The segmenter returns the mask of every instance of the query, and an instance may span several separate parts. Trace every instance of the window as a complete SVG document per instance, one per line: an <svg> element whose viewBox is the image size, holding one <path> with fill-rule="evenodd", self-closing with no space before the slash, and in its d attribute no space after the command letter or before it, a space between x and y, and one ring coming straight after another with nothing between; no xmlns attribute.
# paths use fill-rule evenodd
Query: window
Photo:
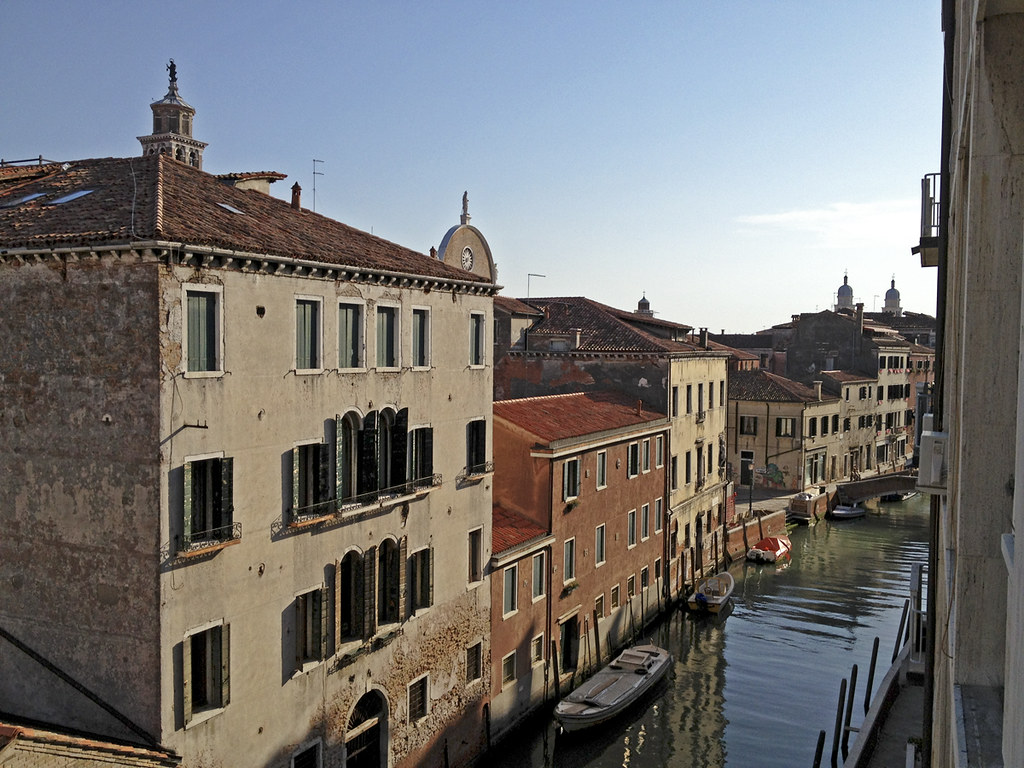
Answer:
<svg viewBox="0 0 1024 768"><path fill-rule="evenodd" d="M535 601L544 597L546 586L545 552L541 552L534 555L532 559L532 599Z"/></svg>
<svg viewBox="0 0 1024 768"><path fill-rule="evenodd" d="M356 369L363 368L365 364L363 354L364 347L363 332L363 308L362 304L343 303L339 305L339 345L338 350L339 360L338 367L344 369Z"/></svg>
<svg viewBox="0 0 1024 768"><path fill-rule="evenodd" d="M663 498L657 498L654 503L654 515L655 533L660 533L662 530L663 504Z"/></svg>
<svg viewBox="0 0 1024 768"><path fill-rule="evenodd" d="M820 429L822 437L828 434L829 421L827 416L821 416L820 419Z"/></svg>
<svg viewBox="0 0 1024 768"><path fill-rule="evenodd" d="M381 368L395 368L399 366L398 352L399 348L398 341L398 308L393 306L378 306L376 312L376 367Z"/></svg>
<svg viewBox="0 0 1024 768"><path fill-rule="evenodd" d="M599 619L605 617L604 600L604 594L602 593L595 598L595 611Z"/></svg>
<svg viewBox="0 0 1024 768"><path fill-rule="evenodd" d="M482 529L478 528L469 532L468 545L468 582L473 583L481 581L483 577Z"/></svg>
<svg viewBox="0 0 1024 768"><path fill-rule="evenodd" d="M834 435L836 433L839 431L839 415L833 415L832 419L831 429Z"/></svg>
<svg viewBox="0 0 1024 768"><path fill-rule="evenodd" d="M595 565L600 566L606 561L606 527L604 523L595 528Z"/></svg>
<svg viewBox="0 0 1024 768"><path fill-rule="evenodd" d="M597 489L601 489L607 487L607 455L606 451L600 451L596 457L596 485Z"/></svg>
<svg viewBox="0 0 1024 768"><path fill-rule="evenodd" d="M206 290L186 290L185 328L184 333L187 348L186 359L186 371L190 373L203 372L218 372L222 370L221 356L220 315L220 293Z"/></svg>
<svg viewBox="0 0 1024 768"><path fill-rule="evenodd" d="M183 467L183 533L181 550L187 550L204 543L230 540L237 537L233 520L233 460L229 458L213 458L200 460L186 461Z"/></svg>
<svg viewBox="0 0 1024 768"><path fill-rule="evenodd" d="M503 576L503 616L507 616L517 611L517 563L505 568Z"/></svg>
<svg viewBox="0 0 1024 768"><path fill-rule="evenodd" d="M678 490L678 456L672 456L670 463L670 472L671 490Z"/></svg>
<svg viewBox="0 0 1024 768"><path fill-rule="evenodd" d="M566 501L578 497L580 492L580 458L576 458L568 459L563 462L563 480L562 499Z"/></svg>
<svg viewBox="0 0 1024 768"><path fill-rule="evenodd" d="M429 310L414 308L412 314L412 367L429 367L430 363L430 320Z"/></svg>
<svg viewBox="0 0 1024 768"><path fill-rule="evenodd" d="M650 504L643 504L641 510L641 540L647 540L650 535Z"/></svg>
<svg viewBox="0 0 1024 768"><path fill-rule="evenodd" d="M182 681L184 720L186 725L201 713L222 708L229 703L229 625L223 624L189 634L183 641Z"/></svg>
<svg viewBox="0 0 1024 768"><path fill-rule="evenodd" d="M742 435L757 435L757 416L739 416L739 433Z"/></svg>
<svg viewBox="0 0 1024 768"><path fill-rule="evenodd" d="M478 420L467 423L467 473L471 475L482 474L487 471L486 450L486 421Z"/></svg>
<svg viewBox="0 0 1024 768"><path fill-rule="evenodd" d="M671 416L674 418L679 415L679 386L673 386L671 390Z"/></svg>
<svg viewBox="0 0 1024 768"><path fill-rule="evenodd" d="M658 468L662 468L664 461L664 435L658 435L655 440L655 466Z"/></svg>
<svg viewBox="0 0 1024 768"><path fill-rule="evenodd" d="M635 575L630 575L627 580L627 598L631 599L635 596L636 592L636 588Z"/></svg>
<svg viewBox="0 0 1024 768"><path fill-rule="evenodd" d="M719 383L719 400L720 406L726 406L725 397L725 381L721 380Z"/></svg>
<svg viewBox="0 0 1024 768"><path fill-rule="evenodd" d="M543 662L544 640L544 635L540 634L532 638L530 646L530 655L531 665L535 665Z"/></svg>
<svg viewBox="0 0 1024 768"><path fill-rule="evenodd" d="M481 313L471 313L470 318L470 365L475 366L483 366L485 362L485 315Z"/></svg>
<svg viewBox="0 0 1024 768"><path fill-rule="evenodd" d="M377 620L380 625L395 623L400 620L400 575L403 565L401 561L402 555L399 544L394 539L384 539L379 546L376 566L378 575L377 582Z"/></svg>
<svg viewBox="0 0 1024 768"><path fill-rule="evenodd" d="M430 607L433 602L433 566L432 549L424 548L411 554L409 561L409 586L411 609L415 611Z"/></svg>
<svg viewBox="0 0 1024 768"><path fill-rule="evenodd" d="M689 414L693 412L692 401L692 385L688 384L686 387L686 413Z"/></svg>
<svg viewBox="0 0 1024 768"><path fill-rule="evenodd" d="M514 650L502 658L502 685L503 687L515 681L516 677L516 653Z"/></svg>
<svg viewBox="0 0 1024 768"><path fill-rule="evenodd" d="M811 416L808 420L808 426L807 435L812 438L817 436L817 419Z"/></svg>
<svg viewBox="0 0 1024 768"><path fill-rule="evenodd" d="M333 511L331 502L334 488L330 461L332 452L327 444L314 443L296 446L292 450L292 476L293 480L292 497L292 517L294 522L304 517L322 516Z"/></svg>
<svg viewBox="0 0 1024 768"><path fill-rule="evenodd" d="M563 581L566 582L573 580L575 577L575 540L573 538L565 541L563 547Z"/></svg>
<svg viewBox="0 0 1024 768"><path fill-rule="evenodd" d="M685 482L688 486L692 481L692 461L691 452L687 451L685 455Z"/></svg>
<svg viewBox="0 0 1024 768"><path fill-rule="evenodd" d="M698 413L703 414L704 412L704 384L699 382L698 387Z"/></svg>
<svg viewBox="0 0 1024 768"><path fill-rule="evenodd" d="M322 745L320 740L302 749L293 755L291 759L290 768L321 768L321 751Z"/></svg>
<svg viewBox="0 0 1024 768"><path fill-rule="evenodd" d="M641 589L646 589L649 585L649 568L646 566L644 566L641 571Z"/></svg>
<svg viewBox="0 0 1024 768"><path fill-rule="evenodd" d="M782 417L776 419L776 437L794 437L795 433L795 418L790 418Z"/></svg>
<svg viewBox="0 0 1024 768"><path fill-rule="evenodd" d="M632 443L628 446L627 461L627 476L631 478L637 476L639 473L639 445L636 443Z"/></svg>
<svg viewBox="0 0 1024 768"><path fill-rule="evenodd" d="M636 528L636 510L630 510L627 514L627 541L628 547L632 547L636 545L636 537L637 533Z"/></svg>
<svg viewBox="0 0 1024 768"><path fill-rule="evenodd" d="M466 682L468 683L482 679L482 642L478 642L467 648L466 655Z"/></svg>
<svg viewBox="0 0 1024 768"><path fill-rule="evenodd" d="M651 467L651 443L649 438L642 441L641 451L642 463L642 471L646 473L650 471Z"/></svg>
<svg viewBox="0 0 1024 768"><path fill-rule="evenodd" d="M660 557L655 560L655 580L657 581L661 579L662 575L662 561Z"/></svg>
<svg viewBox="0 0 1024 768"><path fill-rule="evenodd" d="M610 597L611 607L613 610L620 607L620 588L618 584L613 585L610 591Z"/></svg>
<svg viewBox="0 0 1024 768"><path fill-rule="evenodd" d="M708 406L709 410L714 408L714 382L709 382L708 389Z"/></svg>
<svg viewBox="0 0 1024 768"><path fill-rule="evenodd" d="M295 597L295 623L296 669L300 671L305 663L319 661L327 657L326 645L328 634L327 615L323 588L318 588Z"/></svg>
<svg viewBox="0 0 1024 768"><path fill-rule="evenodd" d="M420 427L409 431L409 468L408 477L415 487L428 487L433 485L433 464L432 427ZM400 434L397 439L402 439Z"/></svg>
<svg viewBox="0 0 1024 768"><path fill-rule="evenodd" d="M428 713L428 676L424 676L413 682L408 687L408 698L409 720L410 723L423 719Z"/></svg>
<svg viewBox="0 0 1024 768"><path fill-rule="evenodd" d="M322 368L321 357L321 328L320 311L321 303L319 299L296 299L296 361L295 365L297 370L317 370Z"/></svg>

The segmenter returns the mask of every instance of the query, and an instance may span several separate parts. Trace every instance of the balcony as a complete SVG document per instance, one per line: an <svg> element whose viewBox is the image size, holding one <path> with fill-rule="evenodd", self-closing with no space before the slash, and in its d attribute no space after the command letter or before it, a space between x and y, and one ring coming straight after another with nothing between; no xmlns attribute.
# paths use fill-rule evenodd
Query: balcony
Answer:
<svg viewBox="0 0 1024 768"><path fill-rule="evenodd" d="M211 553L239 542L241 538L241 522L234 522L223 526L199 531L192 531L177 538L177 545L176 549L178 557L189 558Z"/></svg>
<svg viewBox="0 0 1024 768"><path fill-rule="evenodd" d="M486 476L494 472L494 465L493 461L487 461L470 466L456 477L456 484L460 487L464 485L477 482Z"/></svg>
<svg viewBox="0 0 1024 768"><path fill-rule="evenodd" d="M932 173L924 176L921 183L922 187L921 212L921 231L919 244L912 248L912 253L919 255L922 267L938 266L938 252L940 225L940 174Z"/></svg>
<svg viewBox="0 0 1024 768"><path fill-rule="evenodd" d="M345 497L339 500L331 499L290 510L288 515L287 528L294 530L332 523L336 523L342 519L348 520L354 517L360 517L369 512L378 512L425 495L433 488L442 485L442 474L435 474L385 488Z"/></svg>

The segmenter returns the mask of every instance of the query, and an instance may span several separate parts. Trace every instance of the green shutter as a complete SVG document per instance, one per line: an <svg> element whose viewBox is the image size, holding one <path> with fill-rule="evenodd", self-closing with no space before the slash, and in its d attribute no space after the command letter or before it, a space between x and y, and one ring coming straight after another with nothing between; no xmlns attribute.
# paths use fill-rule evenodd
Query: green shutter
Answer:
<svg viewBox="0 0 1024 768"><path fill-rule="evenodd" d="M421 461L421 466L424 476L431 479L433 475L433 466L432 427L428 427L422 429L423 435L423 457Z"/></svg>
<svg viewBox="0 0 1024 768"><path fill-rule="evenodd" d="M183 466L183 543L187 544L190 542L192 530L193 502L193 462L185 462Z"/></svg>
<svg viewBox="0 0 1024 768"><path fill-rule="evenodd" d="M221 469L220 486L220 504L219 508L220 516L219 526L231 526L233 522L233 458L229 457L220 460ZM232 538L233 532L229 530L223 532L222 538Z"/></svg>
<svg viewBox="0 0 1024 768"><path fill-rule="evenodd" d="M192 718L192 691L191 668L191 636L187 636L182 643L182 672L183 720L184 724L188 724Z"/></svg>
<svg viewBox="0 0 1024 768"><path fill-rule="evenodd" d="M307 369L312 368L311 361L312 350L311 345L312 327L311 302L296 300L296 369Z"/></svg>
<svg viewBox="0 0 1024 768"><path fill-rule="evenodd" d="M363 582L363 639L369 639L375 633L376 625L376 607L375 603L376 585L376 547L369 547L364 555Z"/></svg>
<svg viewBox="0 0 1024 768"><path fill-rule="evenodd" d="M408 569L407 536L402 536L399 541L398 558L399 558L398 577L398 617L399 621L403 621L408 617L407 573Z"/></svg>
<svg viewBox="0 0 1024 768"><path fill-rule="evenodd" d="M293 514L297 513L299 507L300 487L300 454L298 446L292 449L292 510Z"/></svg>
<svg viewBox="0 0 1024 768"><path fill-rule="evenodd" d="M341 646L341 603L342 599L341 586L341 561L336 559L334 565L333 580L333 600L332 604L334 648L337 649Z"/></svg>
<svg viewBox="0 0 1024 768"><path fill-rule="evenodd" d="M396 415L391 437L391 470L392 476L387 483L388 487L396 486L406 482L409 478L407 474L408 448L408 408L402 408Z"/></svg>
<svg viewBox="0 0 1024 768"><path fill-rule="evenodd" d="M353 599L355 603L351 610L352 620L351 635L358 637L363 637L367 636L364 631L365 621L365 585L368 580L366 555L362 555L355 567L358 568L358 573L353 573L352 595L346 594L344 600Z"/></svg>
<svg viewBox="0 0 1024 768"><path fill-rule="evenodd" d="M434 558L433 549L432 547L428 549L429 565L429 574L428 578L429 592L429 601L428 605L431 606L434 604Z"/></svg>
<svg viewBox="0 0 1024 768"><path fill-rule="evenodd" d="M230 624L225 624L220 627L220 671L221 699L220 703L222 707L227 706L230 700Z"/></svg>
<svg viewBox="0 0 1024 768"><path fill-rule="evenodd" d="M329 614L326 597L327 592L325 588L321 588L313 593L313 610L312 625L315 631L319 633L318 651L320 660L327 658L327 653L329 638Z"/></svg>
<svg viewBox="0 0 1024 768"><path fill-rule="evenodd" d="M335 420L335 497L339 510L342 501L345 497L345 472L347 468L345 452L346 448L344 439L345 433L343 420L341 415L336 415Z"/></svg>
<svg viewBox="0 0 1024 768"><path fill-rule="evenodd" d="M331 493L332 484L330 475L331 459L329 445L323 442L317 446L318 468L318 493L317 502L326 502L332 498Z"/></svg>
<svg viewBox="0 0 1024 768"><path fill-rule="evenodd" d="M372 411L366 415L362 429L359 434L359 444L358 493L363 494L378 490L377 463L377 411Z"/></svg>

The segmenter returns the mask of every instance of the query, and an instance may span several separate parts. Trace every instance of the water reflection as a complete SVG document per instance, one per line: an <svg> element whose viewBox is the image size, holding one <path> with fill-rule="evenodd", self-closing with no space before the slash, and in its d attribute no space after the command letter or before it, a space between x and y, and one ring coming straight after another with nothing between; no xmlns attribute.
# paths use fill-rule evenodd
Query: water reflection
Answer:
<svg viewBox="0 0 1024 768"><path fill-rule="evenodd" d="M832 731L841 678L849 677L852 664L860 666L854 725L861 714L873 637L881 637L876 684L889 664L907 592L911 565L927 561L927 497L921 495L900 504L875 504L865 519L824 523L792 532L793 556L789 564L775 566L735 565L731 570L737 581L730 613L703 618L677 612L646 633L654 643L670 648L675 660L673 670L656 693L612 723L571 737L556 734L552 721L541 718L501 744L485 764L511 768L595 766L674 766L704 768L761 766L791 768L811 766L818 730Z"/></svg>

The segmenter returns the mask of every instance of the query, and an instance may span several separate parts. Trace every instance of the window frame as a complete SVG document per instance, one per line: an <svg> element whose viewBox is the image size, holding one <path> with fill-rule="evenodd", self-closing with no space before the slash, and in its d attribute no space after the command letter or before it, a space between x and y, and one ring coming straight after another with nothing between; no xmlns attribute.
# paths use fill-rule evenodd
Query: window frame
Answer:
<svg viewBox="0 0 1024 768"><path fill-rule="evenodd" d="M642 473L649 473L651 470L651 442L650 438L644 438L641 443L640 460L641 466L640 468Z"/></svg>
<svg viewBox="0 0 1024 768"><path fill-rule="evenodd" d="M485 572L483 556L483 526L469 530L467 536L467 563L468 567L467 572L467 583L471 585L479 583L483 581Z"/></svg>
<svg viewBox="0 0 1024 768"><path fill-rule="evenodd" d="M663 499L661 496L654 501L654 519L655 525L654 530L655 534L661 533L663 529L663 523L662 519L664 514L663 509Z"/></svg>
<svg viewBox="0 0 1024 768"><path fill-rule="evenodd" d="M533 555L531 559L531 572L532 576L531 595L531 602L535 603L546 596L547 573L546 572L546 552L542 551Z"/></svg>
<svg viewBox="0 0 1024 768"><path fill-rule="evenodd" d="M416 370L429 370L432 366L431 311L430 307L414 305L411 310L410 333L410 367ZM417 317L422 318L418 324Z"/></svg>
<svg viewBox="0 0 1024 768"><path fill-rule="evenodd" d="M595 568L603 565L607 560L607 548L606 523L601 523L595 527Z"/></svg>
<svg viewBox="0 0 1024 768"><path fill-rule="evenodd" d="M482 662L483 658L482 651L483 641L480 640L466 648L466 675L465 677L467 685L483 680L483 669ZM471 676L472 669L471 665L471 661L475 656L475 676Z"/></svg>
<svg viewBox="0 0 1024 768"><path fill-rule="evenodd" d="M223 287L219 285L191 283L183 283L181 287L182 317L182 346L181 365L184 378L214 378L222 376L225 372L224 355L225 351L224 340L224 330ZM189 317L189 293L211 295L214 301L213 316L213 328L207 332L206 346L212 346L214 358L212 368L193 368L188 361L194 357L199 357L191 353L192 345L190 339L191 331Z"/></svg>
<svg viewBox="0 0 1024 768"><path fill-rule="evenodd" d="M631 549L637 545L637 509L632 509L627 512L627 549Z"/></svg>
<svg viewBox="0 0 1024 768"><path fill-rule="evenodd" d="M323 350L323 297L311 295L295 294L294 299L295 310L294 321L294 369L296 374L301 375L321 373L324 369ZM314 310L310 330L310 335L307 340L309 359L301 359L302 349L300 342L300 330L299 309L301 305L308 305ZM313 364L305 366L299 364L307 361Z"/></svg>
<svg viewBox="0 0 1024 768"><path fill-rule="evenodd" d="M632 442L627 445L627 478L631 479L640 475L640 453L639 442Z"/></svg>
<svg viewBox="0 0 1024 768"><path fill-rule="evenodd" d="M339 299L338 304L338 343L337 347L338 361L338 371L366 371L366 306L365 302L346 299ZM344 355L342 334L345 324L341 321L343 308L352 308L356 326L351 331L352 337L345 341L353 345L352 353L354 354L356 366L345 365Z"/></svg>
<svg viewBox="0 0 1024 768"><path fill-rule="evenodd" d="M294 614L295 674L301 674L323 662L328 656L327 641L330 615L326 590L322 584L302 591L293 596Z"/></svg>
<svg viewBox="0 0 1024 768"><path fill-rule="evenodd" d="M181 546L177 550L187 552L193 549L204 549L209 546L221 545L235 539L235 529L233 497L233 458L225 456L222 451L217 453L186 456L182 464ZM196 494L199 486L198 477L204 486L209 481L209 487L204 491L208 496L207 509L201 514L210 516L209 524L201 531L194 531L197 512ZM201 472L196 465L203 465ZM220 526L211 524L220 521ZM209 532L209 536L198 535ZM219 484L216 478L219 474Z"/></svg>
<svg viewBox="0 0 1024 768"><path fill-rule="evenodd" d="M563 541L563 584L566 584L576 579L576 558L575 537L571 537Z"/></svg>
<svg viewBox="0 0 1024 768"><path fill-rule="evenodd" d="M487 325L485 312L475 310L470 312L469 345L469 367L472 369L485 368L487 363L486 350L487 342L486 335Z"/></svg>
<svg viewBox="0 0 1024 768"><path fill-rule="evenodd" d="M567 502L578 498L581 491L582 471L581 473L582 462L580 457L576 456L564 460L562 466L563 471L562 486L562 500Z"/></svg>
<svg viewBox="0 0 1024 768"><path fill-rule="evenodd" d="M502 619L506 619L514 615L518 612L518 563L513 563L503 569Z"/></svg>
<svg viewBox="0 0 1024 768"><path fill-rule="evenodd" d="M758 432L758 417L755 415L739 415L738 433L739 435L750 436L757 436Z"/></svg>
<svg viewBox="0 0 1024 768"><path fill-rule="evenodd" d="M530 639L530 655L531 667L544 663L544 633L542 632Z"/></svg>
<svg viewBox="0 0 1024 768"><path fill-rule="evenodd" d="M779 438L794 438L796 431L796 417L776 417L776 432L775 436Z"/></svg>
<svg viewBox="0 0 1024 768"><path fill-rule="evenodd" d="M408 560L407 587L409 598L409 606L411 615L417 615L433 606L434 602L434 564L433 547L426 546L408 553Z"/></svg>
<svg viewBox="0 0 1024 768"><path fill-rule="evenodd" d="M654 451L655 459L655 468L662 468L664 465L664 444L665 446L664 435L659 434L655 438L655 447Z"/></svg>
<svg viewBox="0 0 1024 768"><path fill-rule="evenodd" d="M378 302L375 307L374 314L375 324L374 345L375 349L374 360L376 370L400 370L402 361L401 350L401 305L388 302ZM382 318L391 317L394 325L389 331L386 326L382 329ZM390 341L391 350L382 346L382 336ZM388 350L392 353L393 359L386 358Z"/></svg>
<svg viewBox="0 0 1024 768"><path fill-rule="evenodd" d="M221 619L189 630L184 634L182 644L182 674L180 680L183 704L183 721L185 729L199 724L221 712L230 702L230 625ZM197 665L193 660L193 639L201 635L206 637L203 655L203 689L208 691L206 702L200 702L198 706L195 697L196 688L193 681Z"/></svg>
<svg viewBox="0 0 1024 768"><path fill-rule="evenodd" d="M617 583L610 588L610 606L611 610L616 610L621 607L621 592L620 585Z"/></svg>
<svg viewBox="0 0 1024 768"><path fill-rule="evenodd" d="M514 649L503 656L501 660L501 689L504 690L509 684L514 684L517 678L517 661L516 656L518 652Z"/></svg>
<svg viewBox="0 0 1024 768"><path fill-rule="evenodd" d="M640 542L650 539L650 503L645 503L641 506L640 521Z"/></svg>
<svg viewBox="0 0 1024 768"><path fill-rule="evenodd" d="M466 437L466 472L470 477L487 473L487 421L484 417L467 420Z"/></svg>
<svg viewBox="0 0 1024 768"><path fill-rule="evenodd" d="M407 686L407 723L410 725L427 717L430 713L429 680L429 672L411 681ZM421 708L421 713L414 717L414 690L418 699L422 698L422 705L415 708L418 713Z"/></svg>
<svg viewBox="0 0 1024 768"><path fill-rule="evenodd" d="M607 450L601 450L596 455L596 468L595 472L596 480L596 490L601 490L607 488Z"/></svg>

